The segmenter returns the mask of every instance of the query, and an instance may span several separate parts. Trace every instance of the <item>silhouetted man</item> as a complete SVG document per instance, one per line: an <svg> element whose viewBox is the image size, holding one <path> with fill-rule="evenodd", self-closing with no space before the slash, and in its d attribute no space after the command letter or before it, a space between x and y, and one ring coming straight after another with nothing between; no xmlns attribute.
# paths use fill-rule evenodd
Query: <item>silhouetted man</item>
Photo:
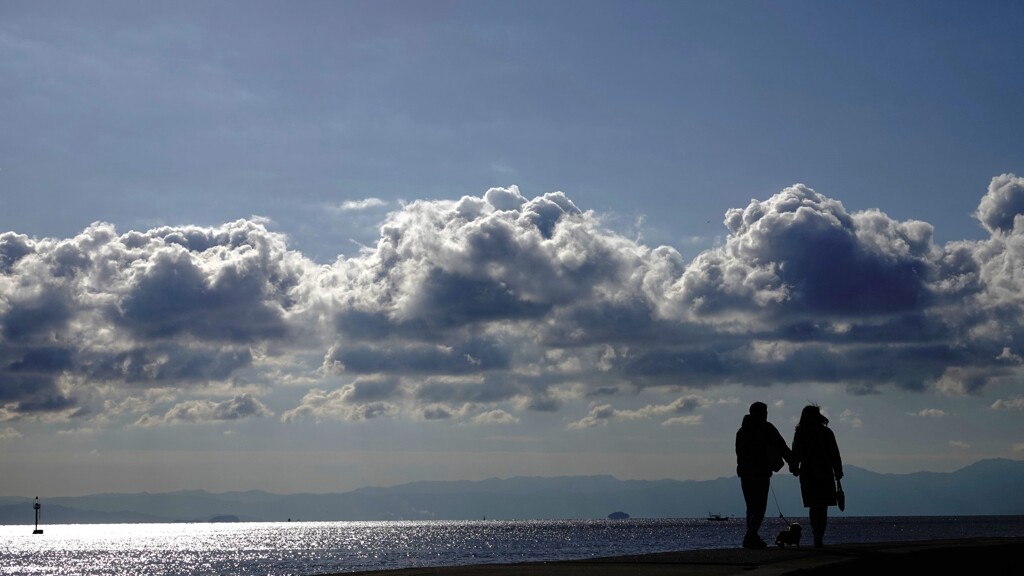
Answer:
<svg viewBox="0 0 1024 576"><path fill-rule="evenodd" d="M792 463L792 453L785 441L774 425L768 422L767 404L755 401L749 408L749 414L744 416L741 427L736 434L737 473L741 481L741 486L746 506L746 532L742 544L744 548L755 549L765 548L767 544L758 534L765 515L772 474L782 468L784 459L787 463Z"/></svg>

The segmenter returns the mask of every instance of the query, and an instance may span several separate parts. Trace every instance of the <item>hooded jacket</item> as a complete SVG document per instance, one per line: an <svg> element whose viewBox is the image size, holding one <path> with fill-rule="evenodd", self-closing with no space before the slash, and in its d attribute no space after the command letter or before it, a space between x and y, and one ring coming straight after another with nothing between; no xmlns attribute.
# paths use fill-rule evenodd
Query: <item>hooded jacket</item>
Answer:
<svg viewBox="0 0 1024 576"><path fill-rule="evenodd" d="M735 447L737 459L737 476L758 476L771 477L774 471L779 471L783 465L783 460L791 463L792 453L785 441L775 426L766 420L747 413L743 418L741 426L736 435Z"/></svg>

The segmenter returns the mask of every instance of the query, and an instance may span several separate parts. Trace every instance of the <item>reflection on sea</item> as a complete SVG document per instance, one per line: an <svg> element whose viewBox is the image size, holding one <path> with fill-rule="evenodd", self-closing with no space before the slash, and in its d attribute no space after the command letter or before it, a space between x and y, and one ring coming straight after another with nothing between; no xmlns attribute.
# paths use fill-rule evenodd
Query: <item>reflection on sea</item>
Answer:
<svg viewBox="0 0 1024 576"><path fill-rule="evenodd" d="M223 576L309 574L409 567L572 559L692 549L737 547L744 533L743 519L714 522L702 519L650 519L562 521L440 521L165 524L47 525L44 535L32 535L32 526L0 526L0 574L13 576L46 574ZM829 539L831 543L1011 536L1024 535L1024 516L970 516L962 517L836 517L829 525ZM781 519L765 519L764 533L784 526Z"/></svg>

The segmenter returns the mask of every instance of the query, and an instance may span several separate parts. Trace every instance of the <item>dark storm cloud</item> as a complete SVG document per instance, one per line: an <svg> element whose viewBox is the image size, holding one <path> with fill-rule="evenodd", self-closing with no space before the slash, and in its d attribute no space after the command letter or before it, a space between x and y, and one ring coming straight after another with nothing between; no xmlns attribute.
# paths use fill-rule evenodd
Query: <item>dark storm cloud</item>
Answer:
<svg viewBox="0 0 1024 576"><path fill-rule="evenodd" d="M1021 369L1024 344L1024 219L1024 180L1010 174L994 178L976 213L991 238L937 245L927 222L895 220L879 210L848 212L841 203L801 184L725 213L725 242L687 262L670 246L651 248L606 228L600 219L556 191L528 200L513 186L451 201L414 200L386 216L376 245L322 267L288 248L285 236L268 231L262 220L242 220L211 228L185 226L119 233L109 224L95 224L74 238L37 240L13 233L0 234L0 399L7 414L42 410L99 414L103 410L83 400L116 390L168 388L187 394L211 384L251 377L273 387L275 373L301 374L310 387L298 406L279 408L282 420L369 419L398 415L495 423L517 420L508 410L554 411L624 389L835 383L855 394L880 393L887 386L961 394L979 393L992 378L1006 379ZM198 422L244 412L245 406L192 399L151 422ZM580 428L611 420L669 413L665 404L633 412L600 403ZM699 413L670 415L674 423L695 423ZM323 359L319 367L303 364L310 353Z"/></svg>

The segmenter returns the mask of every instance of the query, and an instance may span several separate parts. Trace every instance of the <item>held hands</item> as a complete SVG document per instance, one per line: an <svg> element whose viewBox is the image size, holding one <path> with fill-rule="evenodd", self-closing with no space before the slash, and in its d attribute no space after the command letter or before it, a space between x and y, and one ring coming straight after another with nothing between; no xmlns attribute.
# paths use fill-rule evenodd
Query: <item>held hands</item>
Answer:
<svg viewBox="0 0 1024 576"><path fill-rule="evenodd" d="M798 476L800 475L800 471L799 466L798 464L790 464L789 469L789 470L794 476Z"/></svg>

